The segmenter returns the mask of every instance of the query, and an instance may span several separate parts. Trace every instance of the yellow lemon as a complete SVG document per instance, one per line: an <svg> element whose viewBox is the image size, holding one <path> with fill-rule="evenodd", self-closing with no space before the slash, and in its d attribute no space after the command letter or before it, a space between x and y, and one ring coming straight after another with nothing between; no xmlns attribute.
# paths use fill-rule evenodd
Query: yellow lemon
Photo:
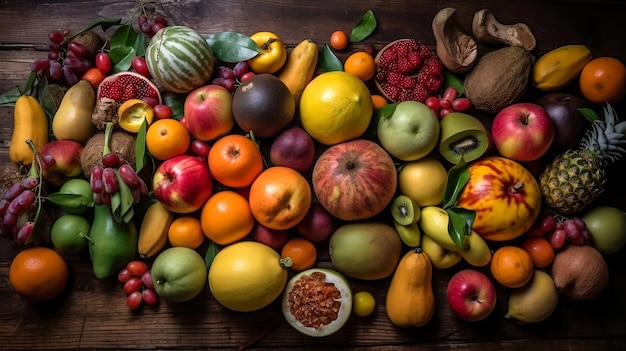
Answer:
<svg viewBox="0 0 626 351"><path fill-rule="evenodd" d="M332 71L323 73L314 78L305 88L302 94L299 107L300 117L303 128L317 141L326 145L332 145L358 138L365 132L372 118L373 110L371 95L365 83L355 76L342 71Z"/></svg>
<svg viewBox="0 0 626 351"><path fill-rule="evenodd" d="M154 115L152 107L144 101L140 99L130 99L125 102L118 108L119 126L128 132L133 133L137 133L139 130L145 119L148 125L152 122Z"/></svg>
<svg viewBox="0 0 626 351"><path fill-rule="evenodd" d="M400 193L406 195L415 201L420 208L427 206L438 205L443 201L446 186L448 177L446 169L441 162L436 159L430 157L426 157L418 160L407 162L405 166L401 169L398 175L398 188Z"/></svg>

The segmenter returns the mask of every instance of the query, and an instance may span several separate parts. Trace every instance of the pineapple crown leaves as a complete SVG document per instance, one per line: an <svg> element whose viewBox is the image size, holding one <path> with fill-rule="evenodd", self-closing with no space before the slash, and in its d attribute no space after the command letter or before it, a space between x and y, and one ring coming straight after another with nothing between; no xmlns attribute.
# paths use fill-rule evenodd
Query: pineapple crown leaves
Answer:
<svg viewBox="0 0 626 351"><path fill-rule="evenodd" d="M596 153L601 162L605 164L609 162L614 162L620 159L626 153L626 149L622 145L626 145L626 140L623 135L626 131L626 121L618 122L618 118L615 109L608 103L603 108L604 116L604 120L598 119L593 121L591 127L587 132L581 143L582 148Z"/></svg>

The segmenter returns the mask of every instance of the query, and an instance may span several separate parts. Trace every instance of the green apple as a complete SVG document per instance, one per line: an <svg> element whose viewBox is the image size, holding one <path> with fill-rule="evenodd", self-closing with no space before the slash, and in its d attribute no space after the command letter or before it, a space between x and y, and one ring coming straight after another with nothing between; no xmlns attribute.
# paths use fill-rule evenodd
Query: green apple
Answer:
<svg viewBox="0 0 626 351"><path fill-rule="evenodd" d="M439 120L432 111L423 103L416 101L404 101L397 104L394 111L391 115L381 117L378 123L377 130L377 134L381 145L389 154L398 159L404 161L413 161L424 157L430 153L437 145L440 132Z"/></svg>
<svg viewBox="0 0 626 351"><path fill-rule="evenodd" d="M157 294L165 300L173 302L183 302L191 300L201 293L206 286L208 274L205 262L199 253L192 249L184 247L172 247L165 250L158 255L153 263L151 270L153 283Z"/></svg>
<svg viewBox="0 0 626 351"><path fill-rule="evenodd" d="M605 256L613 254L621 250L626 244L626 213L617 208L609 206L597 206L592 208L581 216L587 228L590 232L592 237L592 245Z"/></svg>

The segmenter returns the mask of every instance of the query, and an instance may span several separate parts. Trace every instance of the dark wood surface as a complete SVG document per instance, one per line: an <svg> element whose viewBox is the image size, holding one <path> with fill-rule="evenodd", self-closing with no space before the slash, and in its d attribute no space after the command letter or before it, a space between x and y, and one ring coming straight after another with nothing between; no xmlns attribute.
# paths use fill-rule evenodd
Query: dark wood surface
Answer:
<svg viewBox="0 0 626 351"><path fill-rule="evenodd" d="M259 311L247 313L232 312L220 306L206 289L198 298L183 304L162 303L156 308L144 308L134 314L125 308L125 294L117 282L96 280L86 257L68 257L72 278L66 291L57 299L41 305L27 303L12 292L8 280L8 270L11 260L19 249L4 237L0 241L0 349L12 350L31 349L51 350L58 349L226 349L235 349L262 335L250 348L259 350L300 349L305 347L362 350L454 349L471 350L511 349L516 350L626 350L626 254L625 250L609 258L611 279L607 290L595 302L575 303L562 298L555 313L544 322L525 326L504 318L509 291L499 287L497 307L491 316L482 322L468 323L455 318L447 307L445 290L448 279L465 265L433 272L437 309L432 321L425 327L408 330L397 328L388 321L384 309L384 299L389 279L371 282L352 280L353 290L371 290L378 302L375 312L367 318L352 317L341 331L330 337L315 339L299 334L283 321L277 302ZM528 1L512 2L490 1L296 1L192 1L163 1L165 10L175 23L191 26L204 34L222 31L236 31L247 35L262 30L275 31L291 47L308 37L322 45L327 42L331 32L337 29L349 31L367 9L373 10L378 20L378 28L372 36L341 53L341 58L369 43L378 49L394 39L412 37L434 47L431 21L436 12L443 7L456 7L461 28L469 32L473 13L488 7L502 23L526 22L537 37L536 56L564 44L588 44L594 56L610 55L626 62L626 41L623 36L626 20L626 4L621 1ZM125 17L135 5L135 1L5 1L0 8L0 94L23 83L32 61L46 53L47 35L51 30L66 28L77 31L97 19ZM623 161L610 176L610 191L598 200L624 208ZM0 107L0 165L8 164L8 145L12 130L12 107ZM621 115L626 115L622 102L617 108ZM488 51L489 47L480 46L481 53ZM320 261L320 266L329 265L328 261Z"/></svg>

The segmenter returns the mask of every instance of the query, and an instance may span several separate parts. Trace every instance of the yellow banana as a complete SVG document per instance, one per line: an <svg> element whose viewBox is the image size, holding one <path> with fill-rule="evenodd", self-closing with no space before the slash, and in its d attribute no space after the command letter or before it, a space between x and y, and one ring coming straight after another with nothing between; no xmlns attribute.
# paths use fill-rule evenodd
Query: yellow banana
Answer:
<svg viewBox="0 0 626 351"><path fill-rule="evenodd" d="M40 151L47 144L49 133L47 116L38 100L31 96L27 95L22 95L16 100L14 110L14 126L11 141L9 147L9 156L12 163L28 167L32 164L34 157L34 152L26 141L30 139L34 144L37 150Z"/></svg>
<svg viewBox="0 0 626 351"><path fill-rule="evenodd" d="M549 274L539 270L534 270L532 279L525 285L519 288L514 289L510 296L508 303L508 310L504 318L512 318L524 323L535 323L540 322L548 318L553 312L557 306L558 302L558 292L555 286L553 279Z"/></svg>
<svg viewBox="0 0 626 351"><path fill-rule="evenodd" d="M307 84L312 80L316 69L318 57L318 48L317 43L310 39L305 39L296 46L290 53L284 66L277 76L289 89L295 98L296 106L298 106L302 93Z"/></svg>
<svg viewBox="0 0 626 351"><path fill-rule="evenodd" d="M428 255L432 263L433 267L440 269L445 269L453 266L460 262L463 258L459 252L445 249L427 235L423 235L421 238L421 247L422 251Z"/></svg>
<svg viewBox="0 0 626 351"><path fill-rule="evenodd" d="M554 91L562 89L575 79L579 75L583 68L592 58L590 50L585 45L565 45L552 50L544 54L538 59L533 67L532 77L534 86L539 89L545 91Z"/></svg>
<svg viewBox="0 0 626 351"><path fill-rule="evenodd" d="M140 228L138 242L138 252L141 258L149 258L159 253L164 248L168 241L168 231L170 226L174 219L173 213L166 209L161 203L157 201L150 206L146 212Z"/></svg>
<svg viewBox="0 0 626 351"><path fill-rule="evenodd" d="M427 235L445 249L453 251L461 251L461 248L456 245L450 236L448 229L449 216L445 210L436 206L426 206L421 209L420 221L418 223L424 235ZM468 245L464 245L465 248Z"/></svg>
<svg viewBox="0 0 626 351"><path fill-rule="evenodd" d="M492 255L489 247L485 240L481 236L475 232L471 231L470 235L467 236L467 240L468 248L460 251L459 252L465 261L469 263L470 265L478 267L483 267L489 264Z"/></svg>
<svg viewBox="0 0 626 351"><path fill-rule="evenodd" d="M393 220L394 226L400 237L403 243L408 246L414 248L420 246L421 238L421 233L420 229L417 224L418 223L413 223L409 225L403 225L399 223L395 220Z"/></svg>

